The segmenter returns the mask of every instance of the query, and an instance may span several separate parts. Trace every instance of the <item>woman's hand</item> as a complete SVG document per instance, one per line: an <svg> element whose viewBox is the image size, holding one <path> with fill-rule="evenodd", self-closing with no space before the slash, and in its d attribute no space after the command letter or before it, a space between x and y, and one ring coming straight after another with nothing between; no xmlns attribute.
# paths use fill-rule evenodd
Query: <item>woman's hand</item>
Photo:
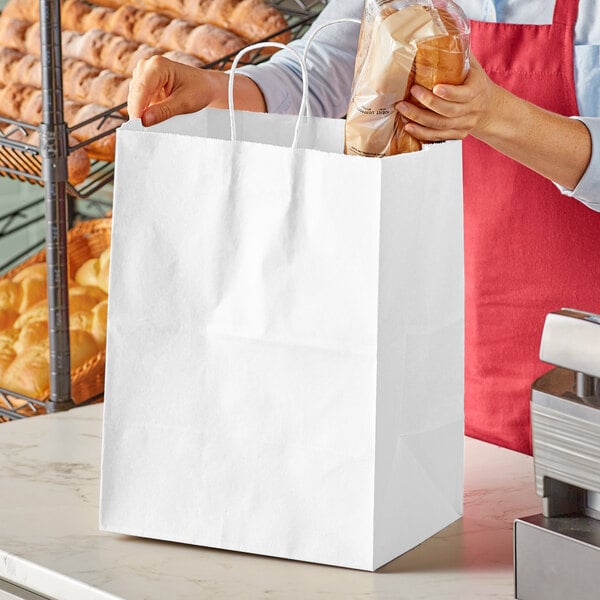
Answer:
<svg viewBox="0 0 600 600"><path fill-rule="evenodd" d="M420 140L430 142L464 138L470 134L477 136L477 132L483 132L491 120L497 93L497 87L490 79L474 57L471 57L471 69L462 85L437 84L432 91L417 85L412 87L411 94L420 106L404 101L396 105L397 110L408 120L405 126L406 131Z"/></svg>
<svg viewBox="0 0 600 600"><path fill-rule="evenodd" d="M229 76L226 72L200 69L172 61L160 56L155 56L137 63L133 73L128 96L128 110L130 118L141 118L143 125L148 126L163 121L175 115L194 112L206 107L228 108L227 92ZM252 80L243 76L236 76L234 88L235 109L264 112L266 107L262 92Z"/></svg>
<svg viewBox="0 0 600 600"><path fill-rule="evenodd" d="M438 83L431 92L419 86L413 86L410 93L423 107L416 106L408 102L401 102L396 106L406 121L405 128L408 133L425 142L431 142L464 138L470 134L504 154L568 189L574 190L587 168L591 155L591 136L586 126L580 121L548 111L518 97L491 81L475 58L471 56L471 69L464 83L458 86Z"/></svg>

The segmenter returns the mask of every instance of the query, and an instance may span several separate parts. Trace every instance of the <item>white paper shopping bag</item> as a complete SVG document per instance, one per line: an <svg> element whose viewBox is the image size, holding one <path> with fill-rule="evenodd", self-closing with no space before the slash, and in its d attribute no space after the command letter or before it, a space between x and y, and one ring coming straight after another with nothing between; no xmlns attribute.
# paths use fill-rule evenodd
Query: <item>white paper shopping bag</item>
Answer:
<svg viewBox="0 0 600 600"><path fill-rule="evenodd" d="M460 516L462 508L463 412L463 273L461 155L459 142L430 145L422 152L380 159L342 155L344 121L312 118L303 122L298 149L290 149L295 117L246 113L237 114L238 141L232 143L227 111L205 110L146 129L134 120L118 130L112 246L100 519L103 530L199 545L372 570L415 546Z"/></svg>

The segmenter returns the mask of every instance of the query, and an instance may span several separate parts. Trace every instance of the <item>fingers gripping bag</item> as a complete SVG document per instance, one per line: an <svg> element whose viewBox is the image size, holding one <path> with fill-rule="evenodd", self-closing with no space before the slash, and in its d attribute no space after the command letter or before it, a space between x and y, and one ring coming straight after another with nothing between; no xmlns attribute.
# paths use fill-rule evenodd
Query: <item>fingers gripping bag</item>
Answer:
<svg viewBox="0 0 600 600"><path fill-rule="evenodd" d="M421 142L405 132L402 118L395 108L395 104L403 100L418 104L409 92L415 83L431 90L438 83L461 84L469 71L470 23L461 8L450 0L366 0L360 35L350 102L345 126L345 153L350 154L379 157L421 150Z"/></svg>

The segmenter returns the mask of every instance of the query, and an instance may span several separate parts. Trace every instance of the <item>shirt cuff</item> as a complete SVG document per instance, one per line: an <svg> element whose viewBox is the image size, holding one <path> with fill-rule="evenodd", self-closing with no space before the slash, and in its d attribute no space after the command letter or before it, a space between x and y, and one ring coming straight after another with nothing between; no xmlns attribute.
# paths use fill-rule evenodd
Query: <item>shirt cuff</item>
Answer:
<svg viewBox="0 0 600 600"><path fill-rule="evenodd" d="M567 196L574 197L584 203L591 209L600 212L600 118L576 116L578 117L572 117L584 123L590 132L592 143L592 152L589 164L586 170L575 188L571 190L555 183L561 193Z"/></svg>

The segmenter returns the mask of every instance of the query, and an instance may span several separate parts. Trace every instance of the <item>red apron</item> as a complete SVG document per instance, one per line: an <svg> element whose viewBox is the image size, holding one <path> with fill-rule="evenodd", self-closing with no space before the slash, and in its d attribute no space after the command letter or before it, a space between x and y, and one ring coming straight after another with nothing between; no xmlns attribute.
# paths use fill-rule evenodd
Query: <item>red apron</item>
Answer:
<svg viewBox="0 0 600 600"><path fill-rule="evenodd" d="M523 452L531 453L529 402L532 382L551 367L539 361L539 348L544 319L549 312L566 306L600 313L600 216L574 199L562 195L552 183L469 136L464 142L466 323L465 376L465 429L467 435ZM578 7L578 0L557 0L552 24L543 26L472 22L472 46L474 54L493 80L517 95L551 111L567 115L578 115L573 72L573 39Z"/></svg>

